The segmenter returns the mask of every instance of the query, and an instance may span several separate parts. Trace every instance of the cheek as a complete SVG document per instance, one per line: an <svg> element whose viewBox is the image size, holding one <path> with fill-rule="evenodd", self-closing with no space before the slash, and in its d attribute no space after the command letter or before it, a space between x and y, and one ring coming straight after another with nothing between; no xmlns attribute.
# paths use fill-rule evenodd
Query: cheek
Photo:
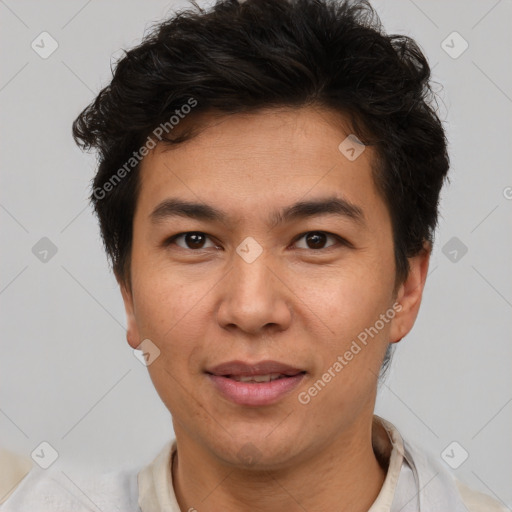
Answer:
<svg viewBox="0 0 512 512"><path fill-rule="evenodd" d="M319 330L312 333L319 364L317 368L318 372L309 384L322 390L314 403L323 410L340 409L346 410L357 409L372 400L376 381L389 337L389 331L394 312L389 310L392 305L391 296L394 275L382 260L379 262L376 257L373 262L361 259L358 264L345 269L339 269L328 278L310 287L303 283L302 289L304 300L323 322L314 321ZM381 315L386 315L383 321Z"/></svg>
<svg viewBox="0 0 512 512"><path fill-rule="evenodd" d="M197 338L196 334L200 326L198 319L201 309L201 299L206 288L193 283L184 283L178 274L167 272L160 268L150 265L140 265L134 277L134 293L135 315L141 337L151 339L159 348L166 363L174 367L177 361L182 360L193 347L189 340Z"/></svg>
<svg viewBox="0 0 512 512"><path fill-rule="evenodd" d="M176 277L170 278L161 273L157 276L149 272L144 277L140 275L143 285L138 287L136 316L142 336L153 341L160 350L160 355L148 368L151 379L158 394L169 410L186 412L190 407L190 396L193 383L201 366L200 355L207 351L204 320L204 303L200 301L208 287L181 284Z"/></svg>
<svg viewBox="0 0 512 512"><path fill-rule="evenodd" d="M344 289L347 293L337 290L330 290L330 301L325 301L323 305L329 329L326 336L315 336L315 352L318 357L317 373L312 378L304 390L308 395L318 393L313 405L323 411L344 410L354 415L368 406L374 398L375 386L389 338L389 331L394 312L389 313L389 304L382 292L380 296L370 288L357 287ZM385 315L384 321L381 315Z"/></svg>
<svg viewBox="0 0 512 512"><path fill-rule="evenodd" d="M374 324L381 314L385 312L390 305L393 279L393 272L376 262L371 264L362 260L359 263L331 269L327 274L324 270L316 275L311 273L296 277L295 283L296 295L302 300L295 303L303 309L303 314L315 320L315 324L324 330L327 337L332 340L347 340L355 336L362 330Z"/></svg>
<svg viewBox="0 0 512 512"><path fill-rule="evenodd" d="M199 291L193 281L186 279L182 272L178 271L165 262L159 253L156 254L149 249L140 250L138 254L134 254L132 265L134 288L136 296L136 315L141 327L159 332L171 329L175 325L179 325L180 319L185 318L186 313L193 308L200 298Z"/></svg>

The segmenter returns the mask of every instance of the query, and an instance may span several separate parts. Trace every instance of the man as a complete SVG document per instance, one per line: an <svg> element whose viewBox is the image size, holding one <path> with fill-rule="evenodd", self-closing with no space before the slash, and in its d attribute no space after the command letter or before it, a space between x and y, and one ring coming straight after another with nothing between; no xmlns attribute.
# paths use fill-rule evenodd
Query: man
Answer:
<svg viewBox="0 0 512 512"><path fill-rule="evenodd" d="M118 62L112 82L75 121L72 133L81 147L97 149L100 158L91 196L126 309L128 344L144 351L151 379L172 417L176 438L143 470L99 477L83 493L102 510L183 511L227 511L448 512L504 510L499 504L455 481L446 470L403 439L392 424L373 415L379 374L389 362L390 348L410 331L418 314L432 247L440 191L449 167L444 130L430 103L429 66L418 46L408 37L385 35L368 3L303 0L220 0L210 11L182 13L166 21ZM48 510L82 510L88 503L60 479L31 478L29 474L7 502L5 510Z"/></svg>

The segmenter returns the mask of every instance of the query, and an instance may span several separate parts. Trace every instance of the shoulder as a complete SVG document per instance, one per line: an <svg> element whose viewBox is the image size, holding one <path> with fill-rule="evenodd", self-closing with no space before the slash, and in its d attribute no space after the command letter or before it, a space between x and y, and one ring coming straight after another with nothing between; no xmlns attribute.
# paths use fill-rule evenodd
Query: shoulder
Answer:
<svg viewBox="0 0 512 512"><path fill-rule="evenodd" d="M128 470L105 473L97 475L88 473L84 471L71 469L65 470L44 470L34 467L18 485L6 501L0 505L0 512L77 512L102 510L104 512L139 512L138 501L137 470Z"/></svg>
<svg viewBox="0 0 512 512"><path fill-rule="evenodd" d="M9 451L1 447L0 448L0 505L6 501L20 483L27 475L30 471L33 465L31 459Z"/></svg>
<svg viewBox="0 0 512 512"><path fill-rule="evenodd" d="M386 430L393 447L393 452L400 455L402 459L396 495L407 503L398 510L421 510L427 512L437 512L441 510L450 510L450 512L512 512L499 502L487 495L472 489L457 479L452 471L443 463L439 457L408 440L404 439L394 425L379 417L375 418Z"/></svg>
<svg viewBox="0 0 512 512"><path fill-rule="evenodd" d="M455 480L456 485L461 498L468 510L468 512L510 512L509 510L497 501L482 493L474 490L468 487L458 480Z"/></svg>
<svg viewBox="0 0 512 512"><path fill-rule="evenodd" d="M425 500L433 504L439 502L439 497L443 496L447 503L453 503L454 509L459 510L456 506L460 503L460 509L469 512L511 512L498 501L485 494L472 489L457 479L452 471L439 461L433 454L423 450L405 441L405 451L406 457L415 467L420 479L424 483L419 487L421 488L429 482L428 486L428 490L425 494L430 496Z"/></svg>

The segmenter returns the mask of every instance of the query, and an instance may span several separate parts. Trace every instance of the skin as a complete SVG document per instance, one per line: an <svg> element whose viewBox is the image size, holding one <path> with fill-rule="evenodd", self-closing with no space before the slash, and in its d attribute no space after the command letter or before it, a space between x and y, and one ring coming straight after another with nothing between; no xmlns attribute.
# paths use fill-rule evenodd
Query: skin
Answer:
<svg viewBox="0 0 512 512"><path fill-rule="evenodd" d="M341 115L318 108L278 109L229 116L203 115L200 134L172 148L159 145L141 162L141 187L133 222L130 287L120 282L128 320L127 339L132 348L149 338L162 353L147 369L159 395L171 413L179 451L173 469L174 488L181 509L247 511L366 511L377 497L386 475L372 449L372 422L378 374L388 343L397 342L411 330L417 315L428 269L429 247L409 260L411 270L406 280L395 290L395 263L390 215L372 180L373 150L368 147L354 162L347 159L337 148L351 131ZM267 359L276 360L308 371L298 388L274 404L260 407L238 406L220 395L204 372L206 368L235 359L251 362ZM348 200L363 211L364 225L346 217L325 214L272 227L267 223L269 214L298 201L334 196ZM373 324L398 301L402 310L306 405L299 403L298 394L309 389L364 330ZM227 212L228 224L178 217L152 222L150 214L160 202L170 197L206 203ZM235 250L247 236L254 237L264 252L249 264ZM202 249L184 236L167 245L169 237L184 232L206 233ZM336 234L350 243L345 245L329 235L316 246L302 234L313 231ZM251 465L240 456L250 442L258 450Z"/></svg>

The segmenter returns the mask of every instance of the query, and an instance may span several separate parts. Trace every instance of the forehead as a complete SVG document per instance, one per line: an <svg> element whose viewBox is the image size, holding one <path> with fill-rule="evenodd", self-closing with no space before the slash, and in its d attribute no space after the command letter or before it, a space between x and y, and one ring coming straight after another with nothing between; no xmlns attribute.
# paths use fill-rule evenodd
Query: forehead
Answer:
<svg viewBox="0 0 512 512"><path fill-rule="evenodd" d="M224 211L231 209L234 222L242 214L260 214L270 219L268 208L277 203L288 204L302 200L337 196L356 206L361 205L365 210L382 209L383 203L376 190L372 169L375 156L372 149L357 145L351 135L349 124L341 115L325 109L302 108L259 111L251 114L203 115L202 119L184 119L183 129L195 122L200 127L199 131L187 141L172 146L160 144L141 162L140 177L141 185L138 206L146 212L170 196L179 196L196 202L215 203Z"/></svg>

